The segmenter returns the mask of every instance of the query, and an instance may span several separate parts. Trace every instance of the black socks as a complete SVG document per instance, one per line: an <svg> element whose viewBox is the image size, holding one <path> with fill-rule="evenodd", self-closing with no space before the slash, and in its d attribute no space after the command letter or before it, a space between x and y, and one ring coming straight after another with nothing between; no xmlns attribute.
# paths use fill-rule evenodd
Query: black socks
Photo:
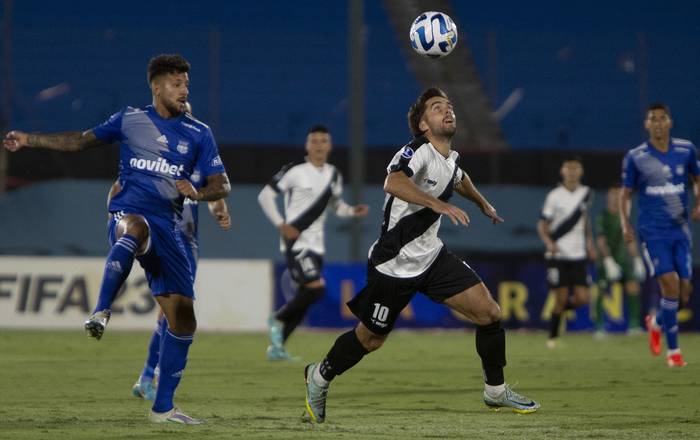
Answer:
<svg viewBox="0 0 700 440"><path fill-rule="evenodd" d="M329 382L337 375L339 375L356 365L368 352L358 339L354 328L338 337L330 351L320 364L320 373L323 378Z"/></svg>
<svg viewBox="0 0 700 440"><path fill-rule="evenodd" d="M505 346L505 332L501 326L500 320L490 324L481 326L476 325L476 346L477 352L481 358L484 375L485 384L496 386L504 383L504 376L503 369L506 365Z"/></svg>
<svg viewBox="0 0 700 440"><path fill-rule="evenodd" d="M285 341L294 330L301 322L306 314L310 306L321 298L325 293L325 286L311 289L300 285L296 295L276 313L276 319L284 323L283 337Z"/></svg>

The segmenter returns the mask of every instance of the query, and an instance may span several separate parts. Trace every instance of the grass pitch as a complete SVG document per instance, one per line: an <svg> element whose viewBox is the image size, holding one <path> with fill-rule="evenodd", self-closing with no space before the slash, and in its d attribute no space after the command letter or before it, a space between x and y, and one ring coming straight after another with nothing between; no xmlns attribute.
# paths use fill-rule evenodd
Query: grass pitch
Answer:
<svg viewBox="0 0 700 440"><path fill-rule="evenodd" d="M700 438L700 334L681 334L681 340L689 366L682 369L667 369L663 357L651 358L646 347L646 337L612 336L604 340L594 340L589 334L565 335L562 348L546 350L544 333L508 332L508 362L505 378L521 392L541 402L541 411L530 415L488 411L481 401L482 381L472 332L394 332L381 350L366 357L359 365L333 382L329 394L326 424L316 426L300 422L304 406L303 365L324 355L340 332L299 332L290 339L289 350L305 359L298 363L271 363L265 360L266 335L199 333L190 352L189 363L175 401L190 415L205 419L206 425L192 427L152 425L145 419L150 404L132 397L129 389L142 369L149 333L107 331L101 342L87 339L82 332L5 331L0 331L0 439L194 439L266 438L295 439L409 439L426 438L511 439L583 439L587 438L644 439Z"/></svg>

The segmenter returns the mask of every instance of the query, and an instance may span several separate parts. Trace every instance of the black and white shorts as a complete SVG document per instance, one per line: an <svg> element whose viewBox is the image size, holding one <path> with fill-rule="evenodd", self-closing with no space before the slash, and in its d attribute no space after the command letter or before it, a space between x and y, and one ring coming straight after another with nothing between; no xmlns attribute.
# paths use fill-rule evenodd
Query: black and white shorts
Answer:
<svg viewBox="0 0 700 440"><path fill-rule="evenodd" d="M288 251L285 253L287 266L293 280L299 285L304 285L322 278L323 256L307 249L299 251Z"/></svg>
<svg viewBox="0 0 700 440"><path fill-rule="evenodd" d="M561 260L549 259L547 262L547 281L550 288L555 288L579 286L589 287L591 280L587 268L588 264L587 260Z"/></svg>
<svg viewBox="0 0 700 440"><path fill-rule="evenodd" d="M426 271L417 277L409 278L398 278L385 275L377 271L370 262L368 266L367 285L347 304L355 316L371 331L377 334L388 334L392 329L400 313L410 301L417 292L421 292L435 302L442 303L447 299L461 292L482 282L477 273L462 260L443 247L436 259Z"/></svg>

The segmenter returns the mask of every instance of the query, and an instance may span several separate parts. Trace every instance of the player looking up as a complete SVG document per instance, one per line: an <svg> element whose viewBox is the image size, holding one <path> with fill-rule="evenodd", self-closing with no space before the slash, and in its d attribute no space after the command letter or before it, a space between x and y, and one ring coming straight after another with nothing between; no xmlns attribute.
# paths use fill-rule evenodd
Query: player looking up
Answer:
<svg viewBox="0 0 700 440"><path fill-rule="evenodd" d="M417 292L422 292L432 300L444 304L463 315L476 324L476 349L481 358L485 384L484 403L491 408L509 407L520 413L535 412L540 404L515 392L504 382L505 350L505 333L500 323L501 311L481 279L463 260L446 250L437 235L443 213L455 224L468 225L470 219L464 211L448 202L454 191L475 203L494 224L502 222L496 211L478 191L466 173L459 166L459 154L451 149L451 142L456 130L456 117L447 95L439 88L429 88L420 95L408 112L409 127L415 139L396 153L388 167L384 188L386 193L381 234L369 250L367 284L347 305L361 321L355 328L339 336L324 359L305 367L306 397L306 414L312 422L323 423L326 415L326 398L330 382L362 360L365 355L380 348L388 337L401 311Z"/></svg>

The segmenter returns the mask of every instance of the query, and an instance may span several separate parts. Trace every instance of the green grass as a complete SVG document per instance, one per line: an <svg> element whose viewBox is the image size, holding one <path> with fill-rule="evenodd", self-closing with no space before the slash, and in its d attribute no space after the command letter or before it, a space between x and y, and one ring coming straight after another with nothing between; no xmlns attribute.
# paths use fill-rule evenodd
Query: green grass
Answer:
<svg viewBox="0 0 700 440"><path fill-rule="evenodd" d="M334 382L329 393L326 424L315 426L300 422L304 406L303 363L268 363L264 357L266 335L201 333L196 337L177 401L188 414L206 419L206 425L195 427L151 425L145 418L150 405L131 396L130 389L142 366L149 335L145 333L108 331L102 341L89 340L80 332L0 331L0 439L183 439L278 438L359 439L440 438L497 439L574 439L597 438L634 439L700 438L700 373L700 334L680 335L689 365L683 369L668 369L663 358L653 358L647 353L645 337L616 336L597 342L587 334L564 336L564 346L551 352L544 347L545 334L508 332L507 380L523 393L542 402L541 411L531 415L487 411L481 401L482 383L472 332L394 332L384 347ZM288 349L306 360L317 360L325 354L339 332L301 332L293 336Z"/></svg>

